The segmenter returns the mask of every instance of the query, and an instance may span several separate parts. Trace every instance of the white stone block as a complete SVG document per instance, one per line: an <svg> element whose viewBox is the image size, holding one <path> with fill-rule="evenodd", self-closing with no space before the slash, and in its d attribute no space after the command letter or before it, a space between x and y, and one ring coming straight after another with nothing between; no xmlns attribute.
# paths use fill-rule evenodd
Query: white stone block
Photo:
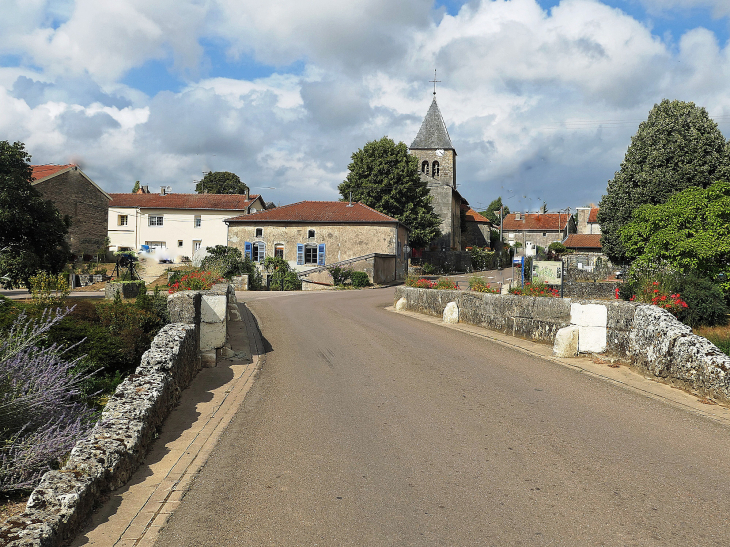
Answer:
<svg viewBox="0 0 730 547"><path fill-rule="evenodd" d="M407 309L407 300L405 297L401 297L396 303L395 308L398 311L402 311Z"/></svg>
<svg viewBox="0 0 730 547"><path fill-rule="evenodd" d="M459 323L459 310L457 305L455 302L451 302L446 305L443 314L443 322L448 323Z"/></svg>
<svg viewBox="0 0 730 547"><path fill-rule="evenodd" d="M607 306L599 304L581 304L571 303L571 323L583 327L607 327Z"/></svg>
<svg viewBox="0 0 730 547"><path fill-rule="evenodd" d="M607 342L607 331L606 327L585 326L579 326L579 331L578 350L582 353L602 353L606 350Z"/></svg>
<svg viewBox="0 0 730 547"><path fill-rule="evenodd" d="M215 323L201 323L200 328L200 352L216 349L224 346L226 341L226 326L225 322L219 322Z"/></svg>
<svg viewBox="0 0 730 547"><path fill-rule="evenodd" d="M579 331L580 327L573 325L560 329L557 333L554 341L553 354L557 357L565 358L570 357L574 357L578 354L579 348Z"/></svg>
<svg viewBox="0 0 730 547"><path fill-rule="evenodd" d="M210 351L201 352L200 354L201 364L202 368L212 368L216 367L217 363L217 358L215 350L208 350Z"/></svg>
<svg viewBox="0 0 730 547"><path fill-rule="evenodd" d="M227 298L225 294L205 294L202 295L201 308L201 321L205 323L222 322L226 321L227 303Z"/></svg>

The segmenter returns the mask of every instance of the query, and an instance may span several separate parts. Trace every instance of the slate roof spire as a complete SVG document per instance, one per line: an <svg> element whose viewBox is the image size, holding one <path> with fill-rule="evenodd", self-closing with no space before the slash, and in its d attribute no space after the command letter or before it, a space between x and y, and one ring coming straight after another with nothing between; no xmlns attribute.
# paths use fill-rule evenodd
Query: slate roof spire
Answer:
<svg viewBox="0 0 730 547"><path fill-rule="evenodd" d="M410 147L412 149L454 149L449 136L445 123L438 107L435 94L433 100L416 137Z"/></svg>

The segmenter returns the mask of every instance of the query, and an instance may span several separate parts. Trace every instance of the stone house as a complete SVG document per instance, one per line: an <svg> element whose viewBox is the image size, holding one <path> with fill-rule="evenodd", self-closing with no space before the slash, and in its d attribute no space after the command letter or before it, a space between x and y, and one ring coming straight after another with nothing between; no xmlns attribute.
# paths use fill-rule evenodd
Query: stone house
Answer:
<svg viewBox="0 0 730 547"><path fill-rule="evenodd" d="M597 219L599 208L591 206L592 207L581 207L577 208L577 234L602 234L601 229Z"/></svg>
<svg viewBox="0 0 730 547"><path fill-rule="evenodd" d="M67 237L71 251L77 258L89 258L105 247L107 210L111 197L93 181L75 164L65 165L33 165L33 187L41 193L44 199L52 201L61 214L70 218L71 224Z"/></svg>
<svg viewBox="0 0 730 547"><path fill-rule="evenodd" d="M458 251L462 250L461 204L464 200L456 188L456 152L453 146L444 121L434 96L433 100L416 137L409 148L411 154L418 158L421 179L427 183L435 212L441 220L440 228L442 233L441 237L432 242L430 246L431 250L449 251L453 250Z"/></svg>
<svg viewBox="0 0 730 547"><path fill-rule="evenodd" d="M337 265L367 272L371 282L379 284L405 278L407 260L406 255L409 229L397 220L360 203L321 201L303 201L248 215L239 216L227 219L228 229L228 245L237 248L257 262L262 262L265 257L280 257L287 261L296 272L312 281L331 283L331 278L326 269Z"/></svg>
<svg viewBox="0 0 730 547"><path fill-rule="evenodd" d="M186 258L192 258L197 250L218 245L227 245L228 228L224 219L258 212L266 207L260 195L218 194L195 194L167 193L163 188L160 193L112 193L106 228L109 235L112 250L138 250L146 244L156 256L179 262Z"/></svg>
<svg viewBox="0 0 730 547"><path fill-rule="evenodd" d="M468 203L463 202L461 206L463 227L462 225L462 240L464 248L475 247L491 247L491 233L492 225L491 221L473 209L469 207Z"/></svg>
<svg viewBox="0 0 730 547"><path fill-rule="evenodd" d="M575 234L570 234L564 242L564 244L567 248L578 252L587 253L601 253L602 249L600 241L601 237L601 234L593 234L577 233Z"/></svg>
<svg viewBox="0 0 730 547"><path fill-rule="evenodd" d="M547 249L550 243L564 241L568 235L576 232L576 226L573 216L567 213L522 213L518 212L505 215L502 226L503 236L511 247L518 242L522 244L523 252L528 256L535 255L538 246Z"/></svg>

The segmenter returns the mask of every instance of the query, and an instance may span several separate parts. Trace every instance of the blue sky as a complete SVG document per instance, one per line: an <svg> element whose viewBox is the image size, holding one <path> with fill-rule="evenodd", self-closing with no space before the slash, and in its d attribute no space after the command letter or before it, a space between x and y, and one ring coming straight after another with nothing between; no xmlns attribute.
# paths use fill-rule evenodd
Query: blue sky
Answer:
<svg viewBox="0 0 730 547"><path fill-rule="evenodd" d="M599 202L634 133L653 105L664 98L686 100L705 107L726 135L730 134L730 100L726 91L730 78L730 7L726 0L475 0L470 2L417 0L359 0L348 4L333 0L275 0L264 10L252 0L213 0L206 2L175 0L118 0L110 4L93 0L0 1L0 138L25 142L36 163L79 162L86 173L109 192L128 191L135 180L181 192L194 192L194 182L207 169L233 171L269 201L287 203L303 199L336 199L352 153L369 141L386 135L410 144L431 101L433 68L438 69L438 101L458 155L458 184L462 195L478 208L501 194L513 209L532 210L546 201L550 210Z"/></svg>

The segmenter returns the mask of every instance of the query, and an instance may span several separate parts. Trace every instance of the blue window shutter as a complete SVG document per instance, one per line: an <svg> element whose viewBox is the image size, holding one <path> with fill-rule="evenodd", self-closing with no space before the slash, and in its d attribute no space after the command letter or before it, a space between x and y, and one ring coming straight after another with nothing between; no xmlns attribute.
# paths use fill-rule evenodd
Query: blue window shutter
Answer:
<svg viewBox="0 0 730 547"><path fill-rule="evenodd" d="M297 244L297 265L303 265L304 263L304 244Z"/></svg>
<svg viewBox="0 0 730 547"><path fill-rule="evenodd" d="M245 248L244 255L250 259L252 258L252 246L251 242L245 242Z"/></svg>
<svg viewBox="0 0 730 547"><path fill-rule="evenodd" d="M318 245L318 255L317 260L318 266L324 266L325 264L325 245L326 244L322 243Z"/></svg>
<svg viewBox="0 0 730 547"><path fill-rule="evenodd" d="M260 242L259 245L259 257L260 261L264 261L266 255L265 253L266 249L266 245L264 242Z"/></svg>

